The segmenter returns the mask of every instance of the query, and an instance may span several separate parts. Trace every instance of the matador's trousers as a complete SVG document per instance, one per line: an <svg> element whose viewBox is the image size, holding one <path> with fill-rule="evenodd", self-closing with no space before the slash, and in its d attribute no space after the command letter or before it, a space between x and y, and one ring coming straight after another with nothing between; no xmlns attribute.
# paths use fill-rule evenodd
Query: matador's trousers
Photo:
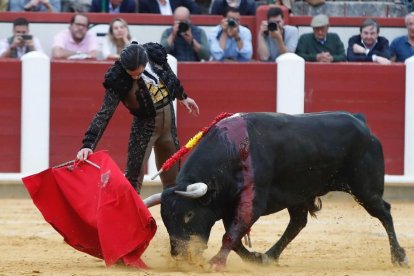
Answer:
<svg viewBox="0 0 414 276"><path fill-rule="evenodd" d="M157 169L160 169L164 162L174 154L179 148L174 110L171 102L165 106L157 110L155 118L141 118L133 117L128 147L128 156L125 174L127 178L139 194L141 191L146 165L153 147L154 149ZM160 174L160 176L164 189L175 185L176 178L179 168L179 162L167 171Z"/></svg>

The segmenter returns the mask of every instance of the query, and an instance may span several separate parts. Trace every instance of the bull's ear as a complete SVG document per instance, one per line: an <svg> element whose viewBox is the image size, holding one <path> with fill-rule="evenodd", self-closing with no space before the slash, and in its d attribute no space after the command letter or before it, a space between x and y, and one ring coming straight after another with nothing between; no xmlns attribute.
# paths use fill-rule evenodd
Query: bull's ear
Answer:
<svg viewBox="0 0 414 276"><path fill-rule="evenodd" d="M185 197L192 198L199 198L205 195L208 189L208 186L204 183L201 182L197 183L191 184L187 186L186 191L174 191L175 193Z"/></svg>

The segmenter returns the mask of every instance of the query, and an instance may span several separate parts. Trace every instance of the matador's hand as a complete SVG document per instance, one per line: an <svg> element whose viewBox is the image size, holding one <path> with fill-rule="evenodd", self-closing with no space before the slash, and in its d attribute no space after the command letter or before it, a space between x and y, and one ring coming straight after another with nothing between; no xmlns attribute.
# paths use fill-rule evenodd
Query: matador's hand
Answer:
<svg viewBox="0 0 414 276"><path fill-rule="evenodd" d="M192 98L188 97L185 99L180 101L180 103L184 105L189 112L190 113L196 116L199 115L199 109L196 103Z"/></svg>
<svg viewBox="0 0 414 276"><path fill-rule="evenodd" d="M88 157L88 155L93 153L92 149L87 148L83 148L79 150L77 154L76 159L82 161L86 160Z"/></svg>

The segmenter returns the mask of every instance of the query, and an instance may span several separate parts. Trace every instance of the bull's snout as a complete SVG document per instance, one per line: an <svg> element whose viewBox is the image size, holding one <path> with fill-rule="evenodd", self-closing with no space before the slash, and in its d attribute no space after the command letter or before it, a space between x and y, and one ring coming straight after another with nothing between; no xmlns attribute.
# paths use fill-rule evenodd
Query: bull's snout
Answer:
<svg viewBox="0 0 414 276"><path fill-rule="evenodd" d="M188 241L171 237L170 240L170 244L171 248L170 252L172 257L183 257L184 259L193 258L190 256L198 255L202 253L206 248L207 250L207 244L204 240L202 243L199 239L194 240L194 239Z"/></svg>
<svg viewBox="0 0 414 276"><path fill-rule="evenodd" d="M170 240L171 251L170 249L171 256L175 257L179 255L183 255L181 254L183 245L182 247L183 242L180 242L178 239L172 238Z"/></svg>

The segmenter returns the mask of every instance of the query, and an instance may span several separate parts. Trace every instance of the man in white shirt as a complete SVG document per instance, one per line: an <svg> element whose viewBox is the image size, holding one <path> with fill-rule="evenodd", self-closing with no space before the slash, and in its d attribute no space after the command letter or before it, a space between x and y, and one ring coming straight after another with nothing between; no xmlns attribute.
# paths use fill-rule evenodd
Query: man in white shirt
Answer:
<svg viewBox="0 0 414 276"><path fill-rule="evenodd" d="M4 39L0 41L0 58L21 58L25 54L32 51L38 51L44 53L39 39L30 35L29 28L29 22L24 18L16 18L13 23L13 36Z"/></svg>

